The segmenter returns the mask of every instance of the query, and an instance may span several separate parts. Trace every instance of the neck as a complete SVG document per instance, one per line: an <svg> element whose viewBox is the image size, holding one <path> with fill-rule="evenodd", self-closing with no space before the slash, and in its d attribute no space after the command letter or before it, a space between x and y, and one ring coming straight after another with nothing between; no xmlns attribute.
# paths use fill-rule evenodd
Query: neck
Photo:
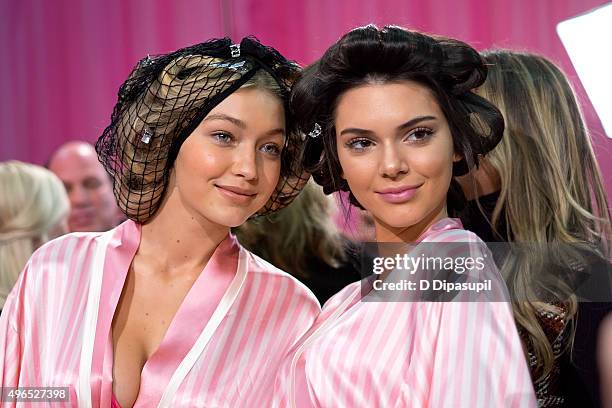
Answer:
<svg viewBox="0 0 612 408"><path fill-rule="evenodd" d="M375 222L376 238L377 242L385 242L408 243L416 242L425 231L438 221L448 216L447 215L446 203L444 201L433 211L422 220L415 224L405 227L394 227L388 225L375 217Z"/></svg>
<svg viewBox="0 0 612 408"><path fill-rule="evenodd" d="M206 219L196 212L185 207L181 201L179 195L169 191L157 213L151 221L142 226L142 233L140 246L138 250L138 255L149 257L159 264L160 270L168 272L202 270L219 244L225 239L229 232L229 227L216 224Z"/></svg>

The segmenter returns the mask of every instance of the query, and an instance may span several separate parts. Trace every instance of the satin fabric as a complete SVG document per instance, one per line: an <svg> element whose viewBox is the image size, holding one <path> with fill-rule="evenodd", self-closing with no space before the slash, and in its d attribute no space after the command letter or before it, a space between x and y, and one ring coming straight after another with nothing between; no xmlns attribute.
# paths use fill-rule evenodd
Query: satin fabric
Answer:
<svg viewBox="0 0 612 408"><path fill-rule="evenodd" d="M311 325L319 311L318 302L310 292L296 280L268 263L245 251L247 274L238 296L193 367L182 382L170 405L178 407L220 406L252 406L253 402L266 400L272 391L274 377L282 358ZM68 386L70 391L70 402L53 406L76 406L79 363L83 342L83 323L89 285L95 267L92 263L102 233L77 233L61 237L40 248L31 258L8 299L0 320L0 356L3 365L0 375L1 386ZM218 247L184 299L159 346L143 367L139 395L134 407L156 407L173 373L194 345L236 274L240 245L229 235ZM113 356L111 324L130 265L140 243L140 225L128 220L107 234L112 234L105 255L100 300L96 325L90 380L92 407L109 407L112 402L112 376Z"/></svg>
<svg viewBox="0 0 612 408"><path fill-rule="evenodd" d="M312 327L286 359L276 380L274 406L279 407L494 407L536 407L536 402L529 374L510 306L505 300L508 292L494 264L485 273L494 280L492 285L498 292L490 300L441 302L405 301L362 301L371 294L362 293L362 282L350 284L326 303L321 314ZM435 223L418 240L430 243L469 243L471 251L488 251L480 239L471 232L463 230L459 220L446 218ZM441 252L447 246L439 245ZM435 251L438 246L428 246Z"/></svg>
<svg viewBox="0 0 612 408"><path fill-rule="evenodd" d="M113 393L111 403L111 408L121 408L121 407L117 401L114 395Z"/></svg>

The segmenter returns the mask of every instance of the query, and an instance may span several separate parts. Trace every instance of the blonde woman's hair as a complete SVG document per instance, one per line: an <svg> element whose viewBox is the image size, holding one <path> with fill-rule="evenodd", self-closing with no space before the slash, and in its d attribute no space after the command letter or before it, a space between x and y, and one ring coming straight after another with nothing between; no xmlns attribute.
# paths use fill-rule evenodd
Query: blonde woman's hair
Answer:
<svg viewBox="0 0 612 408"><path fill-rule="evenodd" d="M570 288L557 281L552 283L541 275L551 262L570 266L577 253L567 253L568 244L580 250L592 251L609 260L610 251L610 214L601 176L587 129L573 90L564 74L555 64L540 56L503 50L495 50L482 53L489 66L487 81L476 92L500 108L507 126L502 141L486 158L499 173L501 180L501 191L491 221L495 227L502 217L508 229L508 239L515 242L545 244L547 251L526 254L503 266L502 271L509 280L509 288L512 294L515 319L527 334L537 360L535 372L542 378L552 370L554 359L553 349L538 321L538 313L560 313L556 304L563 304L566 311L565 320L570 327L567 345L573 341L573 323L577 308L577 301ZM543 301L542 291L546 293L547 301Z"/></svg>
<svg viewBox="0 0 612 408"><path fill-rule="evenodd" d="M346 249L342 238L333 221L333 217L338 210L333 198L324 194L322 188L311 180L291 205L272 215L252 219L234 230L241 244L253 252L268 260L273 264L299 278L309 278L310 272L308 262L314 258L319 258L331 267L338 268L346 259Z"/></svg>
<svg viewBox="0 0 612 408"><path fill-rule="evenodd" d="M53 173L42 167L16 161L0 162L0 308L4 306L5 300L16 281L19 274L36 248L51 239L53 229L67 217L70 207L67 195L63 184Z"/></svg>

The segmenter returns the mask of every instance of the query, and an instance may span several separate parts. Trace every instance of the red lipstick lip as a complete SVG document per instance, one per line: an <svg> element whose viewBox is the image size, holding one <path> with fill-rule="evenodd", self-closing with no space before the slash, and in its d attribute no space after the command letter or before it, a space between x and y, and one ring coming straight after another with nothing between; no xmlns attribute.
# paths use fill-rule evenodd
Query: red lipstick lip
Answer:
<svg viewBox="0 0 612 408"><path fill-rule="evenodd" d="M249 197L254 196L258 193L251 190L248 190L233 186L224 185L220 185L216 184L215 186L222 189L229 191L233 193Z"/></svg>
<svg viewBox="0 0 612 408"><path fill-rule="evenodd" d="M410 190L414 190L422 186L422 184L418 184L420 185L410 186L405 186L401 187L389 188L381 190L376 191L377 193L382 194L396 194L404 192Z"/></svg>

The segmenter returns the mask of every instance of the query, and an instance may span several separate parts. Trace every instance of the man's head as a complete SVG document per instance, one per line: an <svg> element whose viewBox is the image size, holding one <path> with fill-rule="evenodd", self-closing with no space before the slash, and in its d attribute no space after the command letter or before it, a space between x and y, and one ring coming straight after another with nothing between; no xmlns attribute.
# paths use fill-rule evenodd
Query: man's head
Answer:
<svg viewBox="0 0 612 408"><path fill-rule="evenodd" d="M114 198L111 180L98 160L94 147L86 142L74 141L63 145L52 155L47 167L62 180L67 191L71 205L71 210L68 223L71 232L80 231L104 231L113 228L119 221L121 216Z"/></svg>

